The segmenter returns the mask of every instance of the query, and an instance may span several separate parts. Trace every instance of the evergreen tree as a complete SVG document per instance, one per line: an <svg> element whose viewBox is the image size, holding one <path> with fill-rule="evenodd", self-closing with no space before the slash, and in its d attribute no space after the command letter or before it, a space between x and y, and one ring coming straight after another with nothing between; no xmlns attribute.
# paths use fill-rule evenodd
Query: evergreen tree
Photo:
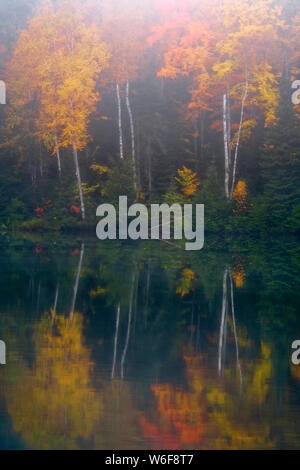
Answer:
<svg viewBox="0 0 300 470"><path fill-rule="evenodd" d="M266 131L265 142L263 148L262 162L261 164L264 183L264 197L267 207L267 227L273 231L278 232L293 232L299 229L300 197L299 185L300 167L300 148L298 132L296 125L295 114L291 98L291 86L290 75L287 67L286 70L282 75L280 86L280 99L278 111L278 121L274 126Z"/></svg>

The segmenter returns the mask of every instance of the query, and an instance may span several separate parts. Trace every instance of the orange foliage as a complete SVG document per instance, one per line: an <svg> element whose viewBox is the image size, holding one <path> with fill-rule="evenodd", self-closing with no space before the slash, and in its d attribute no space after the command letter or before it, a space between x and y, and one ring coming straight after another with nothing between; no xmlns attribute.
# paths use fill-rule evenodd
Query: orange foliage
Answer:
<svg viewBox="0 0 300 470"><path fill-rule="evenodd" d="M103 5L102 18L102 36L108 46L111 56L109 64L104 76L104 82L117 83L122 86L128 80L136 80L141 60L146 46L146 26L145 7L144 3L136 0L111 0Z"/></svg>
<svg viewBox="0 0 300 470"><path fill-rule="evenodd" d="M237 288L242 288L244 285L245 280L247 275L245 265L247 260L237 256L235 259L234 266L232 270L232 277Z"/></svg>
<svg viewBox="0 0 300 470"><path fill-rule="evenodd" d="M282 69L283 55L280 54L282 37L281 32L284 27L281 8L273 5L271 0L244 1L236 0L212 0L208 2L192 0L180 1L157 0L157 7L160 11L161 23L155 27L150 39L151 45L156 43L164 57L164 63L158 75L173 79L182 76L190 76L193 82L190 90L191 98L188 107L191 116L200 115L202 111L209 111L213 119L218 121L224 93L229 92L232 103L232 109L240 110L241 101L245 87L245 75L248 75L249 87L244 121L242 140L248 139L253 125L257 121L249 120L249 109L255 107L264 118L266 126L275 123L279 96L278 87L278 77ZM232 119L232 137L236 142L237 134L233 127L238 125ZM222 132L222 126L217 122L213 127Z"/></svg>
<svg viewBox="0 0 300 470"><path fill-rule="evenodd" d="M247 196L248 192L247 191L247 186L245 181L243 180L239 180L233 192L233 199L235 203L235 207L234 212L237 214L241 213L248 209Z"/></svg>
<svg viewBox="0 0 300 470"><path fill-rule="evenodd" d="M203 436L205 431L203 405L200 398L202 390L202 379L200 370L196 373L193 367L200 359L196 356L185 356L185 360L189 371L193 368L193 372L189 376L191 391L187 392L182 390L176 389L171 385L167 384L159 385L153 385L151 388L156 400L159 419L159 425L150 424L143 415L140 421L144 434L154 439L154 449L165 449L169 448L174 450L179 449L186 448L190 445L196 446L202 442Z"/></svg>

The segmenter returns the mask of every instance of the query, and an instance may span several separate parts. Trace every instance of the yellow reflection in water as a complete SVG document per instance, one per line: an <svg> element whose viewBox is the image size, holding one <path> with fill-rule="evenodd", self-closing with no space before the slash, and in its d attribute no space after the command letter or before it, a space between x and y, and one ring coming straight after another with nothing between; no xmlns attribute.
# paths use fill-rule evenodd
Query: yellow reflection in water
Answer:
<svg viewBox="0 0 300 470"><path fill-rule="evenodd" d="M82 330L83 326L82 315L75 313L71 324L68 318L58 315L51 326L51 316L46 314L39 324L34 335L35 362L31 368L23 363L22 372L17 382L7 394L7 408L12 420L14 431L19 433L27 446L37 449L67 448L72 449L80 448L93 437L95 426L101 416L103 407L101 395L94 390L92 385L93 367L90 350L84 346Z"/></svg>

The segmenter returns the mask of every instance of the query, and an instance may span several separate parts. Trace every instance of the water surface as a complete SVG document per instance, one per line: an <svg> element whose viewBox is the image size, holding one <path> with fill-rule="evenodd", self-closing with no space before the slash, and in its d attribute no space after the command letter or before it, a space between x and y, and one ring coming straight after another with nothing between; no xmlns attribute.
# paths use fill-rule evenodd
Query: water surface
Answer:
<svg viewBox="0 0 300 470"><path fill-rule="evenodd" d="M71 236L54 239L46 236L9 239L2 242L0 258L0 338L7 344L7 364L0 367L0 449L247 449L300 448L300 367L291 365L291 343L300 336L299 297L299 255L294 241L278 241L272 245L258 242L247 248L224 248L222 243L212 240L200 253L188 253L181 249L156 242L140 244L103 243Z"/></svg>

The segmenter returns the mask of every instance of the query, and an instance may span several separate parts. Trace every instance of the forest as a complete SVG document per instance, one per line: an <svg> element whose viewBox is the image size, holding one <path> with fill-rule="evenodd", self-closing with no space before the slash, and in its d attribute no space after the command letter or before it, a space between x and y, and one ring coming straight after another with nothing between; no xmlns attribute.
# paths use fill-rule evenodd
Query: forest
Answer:
<svg viewBox="0 0 300 470"><path fill-rule="evenodd" d="M80 0L2 0L0 8L0 79L6 83L6 105L0 105L0 214L2 235L12 231L43 231L96 230L96 207L103 202L116 203L120 195L126 195L131 202L156 203L205 203L205 232L231 237L235 235L297 234L299 230L300 201L299 197L300 113L295 86L300 75L300 6L296 0L185 0Z"/></svg>
<svg viewBox="0 0 300 470"><path fill-rule="evenodd" d="M0 346L5 345L5 361L0 357L0 449L74 449L131 450L300 449L300 366L292 362L293 345L300 337L299 243L300 221L300 0L0 0ZM134 243L121 236L105 242L98 236L99 212L111 206L114 232L129 234L133 204L151 215L142 240ZM178 204L180 214L164 225L171 238L147 236L160 226L159 212L152 227L152 207ZM185 249L190 223L184 219L188 207L193 215L193 228L202 227L197 236L198 250ZM176 237L176 221L185 230L186 240ZM204 250L202 215L205 207Z"/></svg>

